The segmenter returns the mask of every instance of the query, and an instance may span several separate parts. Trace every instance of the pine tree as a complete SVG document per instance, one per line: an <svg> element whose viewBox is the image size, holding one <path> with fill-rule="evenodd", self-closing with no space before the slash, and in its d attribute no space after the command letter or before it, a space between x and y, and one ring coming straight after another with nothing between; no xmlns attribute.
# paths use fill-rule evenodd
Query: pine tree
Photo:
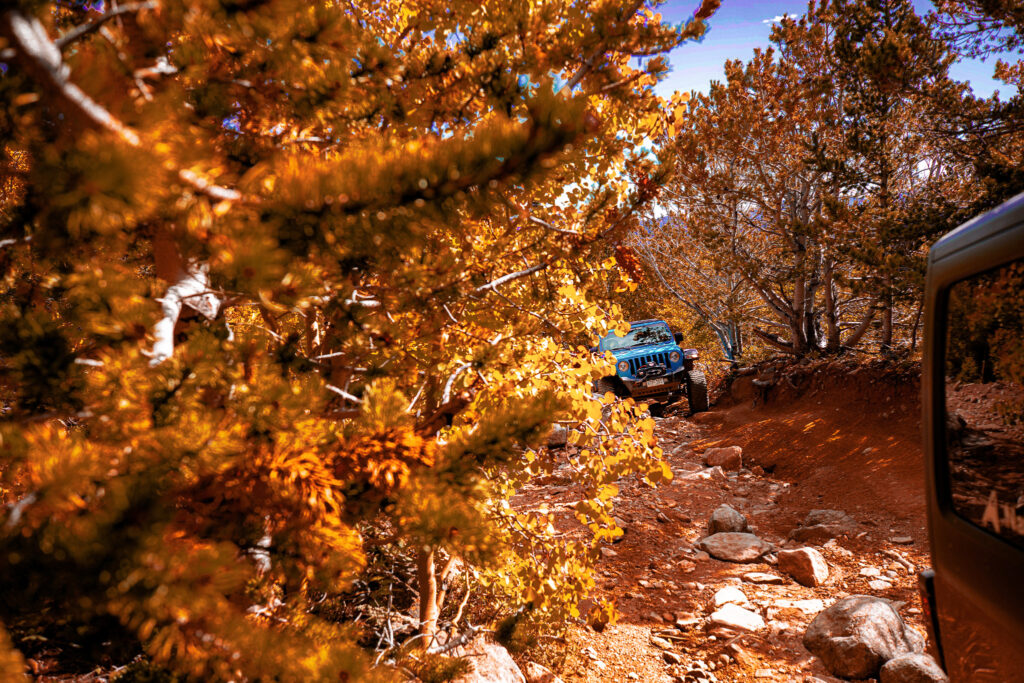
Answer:
<svg viewBox="0 0 1024 683"><path fill-rule="evenodd" d="M362 680L389 675L364 655L351 625L318 612L319 601L362 585L385 552L416 558L421 646L430 648L439 625L472 633L462 609L445 603L455 561L469 564L470 590L547 624L578 615L576 605L590 587L597 540L619 534L610 515L615 480L634 470L654 481L669 476L641 405L591 397L591 381L611 368L583 351L594 336L622 323L601 290L616 260L604 257L656 194L657 170L627 153L652 133L660 107L651 87L667 68L661 53L699 34L717 3L707 2L684 27L669 26L641 3L200 1L111 5L23 2L0 13L0 128L4 139L0 191L0 343L4 512L0 524L3 592L0 661L5 679L19 674L22 628L56 612L80 634L103 629L175 671L206 679ZM516 511L508 501L518 487L556 462L543 442L554 417L582 452L571 463L585 494L574 513L593 533L589 539L556 543L548 510Z"/></svg>

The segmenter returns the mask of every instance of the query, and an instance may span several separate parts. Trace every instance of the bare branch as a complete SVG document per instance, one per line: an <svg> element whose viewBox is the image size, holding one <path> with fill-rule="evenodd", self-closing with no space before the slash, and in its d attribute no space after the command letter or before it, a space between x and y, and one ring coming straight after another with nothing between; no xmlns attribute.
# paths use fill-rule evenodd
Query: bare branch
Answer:
<svg viewBox="0 0 1024 683"><path fill-rule="evenodd" d="M492 290L501 285L514 280L531 275L547 268L550 264L546 262L535 265L523 270L500 277L486 284L476 288L475 293L481 293Z"/></svg>
<svg viewBox="0 0 1024 683"><path fill-rule="evenodd" d="M120 121L76 85L69 80L70 70L63 61L59 48L49 37L40 21L17 10L10 10L0 16L0 33L13 45L14 57L38 83L42 84L68 114L83 119L90 125L112 133L128 145L138 148L142 146L139 135ZM243 197L238 191L214 185L191 170L184 169L177 172L178 178L198 192L220 201L237 201Z"/></svg>
<svg viewBox="0 0 1024 683"><path fill-rule="evenodd" d="M140 2L117 6L111 6L106 13L90 21L80 25L68 31L54 42L57 48L61 50L75 41L97 30L104 24L114 18L125 14L157 9L159 3L153 2Z"/></svg>

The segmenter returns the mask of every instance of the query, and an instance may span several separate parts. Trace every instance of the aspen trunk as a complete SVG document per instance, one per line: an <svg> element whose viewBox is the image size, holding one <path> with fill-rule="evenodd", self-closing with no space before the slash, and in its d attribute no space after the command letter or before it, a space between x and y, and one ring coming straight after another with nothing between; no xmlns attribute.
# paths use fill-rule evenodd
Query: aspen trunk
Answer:
<svg viewBox="0 0 1024 683"><path fill-rule="evenodd" d="M839 352L841 345L841 340L834 279L834 262L830 259L826 259L823 270L824 315L826 326L826 341L825 348L827 352L832 353Z"/></svg>
<svg viewBox="0 0 1024 683"><path fill-rule="evenodd" d="M419 595L420 600L419 607L420 633L424 635L432 637L436 632L439 613L437 598L437 580L434 561L434 548L424 548L419 551L417 559L417 572Z"/></svg>
<svg viewBox="0 0 1024 683"><path fill-rule="evenodd" d="M891 290L890 291L891 280L887 277L885 284L887 291L884 298L884 303L883 315L881 323L881 331L880 350L884 353L892 349L893 335L893 304Z"/></svg>

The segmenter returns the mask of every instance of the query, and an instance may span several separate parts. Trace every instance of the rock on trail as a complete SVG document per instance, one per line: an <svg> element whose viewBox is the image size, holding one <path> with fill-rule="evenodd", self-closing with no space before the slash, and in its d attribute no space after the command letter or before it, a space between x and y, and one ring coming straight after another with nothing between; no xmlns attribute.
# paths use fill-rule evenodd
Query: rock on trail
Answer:
<svg viewBox="0 0 1024 683"><path fill-rule="evenodd" d="M850 535L856 532L857 524L855 520L844 512L839 510L811 510L808 514L802 525L791 532L790 537L797 541L804 543L822 544L831 539L844 535Z"/></svg>
<svg viewBox="0 0 1024 683"><path fill-rule="evenodd" d="M742 468L742 448L738 446L731 446L719 448L710 448L704 452L703 458L705 463L711 467L717 466L728 471L736 471Z"/></svg>
<svg viewBox="0 0 1024 683"><path fill-rule="evenodd" d="M884 663L900 655L924 651L924 638L906 624L888 601L867 595L854 595L843 599L821 612L809 625L803 639L804 646L821 661L833 675L846 678L861 678L876 677Z"/></svg>
<svg viewBox="0 0 1024 683"><path fill-rule="evenodd" d="M729 532L719 532L698 541L697 547L703 550L716 559L740 563L750 563L755 562L772 549L771 545L753 534L749 533Z"/></svg>
<svg viewBox="0 0 1024 683"><path fill-rule="evenodd" d="M714 511L711 516L708 527L708 533L712 535L721 532L746 532L748 529L748 523L746 517L728 505L723 504Z"/></svg>
<svg viewBox="0 0 1024 683"><path fill-rule="evenodd" d="M788 574L795 580L802 585L810 587L818 586L825 582L829 575L829 566L820 552L813 548L799 548L791 550L779 550L777 554L778 564L778 569Z"/></svg>
<svg viewBox="0 0 1024 683"><path fill-rule="evenodd" d="M880 669L880 683L947 683L949 679L931 656L919 653L912 653L898 656L890 660Z"/></svg>

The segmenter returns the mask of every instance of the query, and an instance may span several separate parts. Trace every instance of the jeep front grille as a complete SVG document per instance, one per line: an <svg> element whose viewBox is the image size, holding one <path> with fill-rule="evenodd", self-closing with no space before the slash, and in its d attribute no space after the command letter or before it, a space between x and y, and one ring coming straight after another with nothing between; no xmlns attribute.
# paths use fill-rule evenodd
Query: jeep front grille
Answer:
<svg viewBox="0 0 1024 683"><path fill-rule="evenodd" d="M630 374L635 377L641 367L650 363L654 363L665 367L667 373L670 366L668 355L665 351L635 358L629 360L630 368Z"/></svg>

